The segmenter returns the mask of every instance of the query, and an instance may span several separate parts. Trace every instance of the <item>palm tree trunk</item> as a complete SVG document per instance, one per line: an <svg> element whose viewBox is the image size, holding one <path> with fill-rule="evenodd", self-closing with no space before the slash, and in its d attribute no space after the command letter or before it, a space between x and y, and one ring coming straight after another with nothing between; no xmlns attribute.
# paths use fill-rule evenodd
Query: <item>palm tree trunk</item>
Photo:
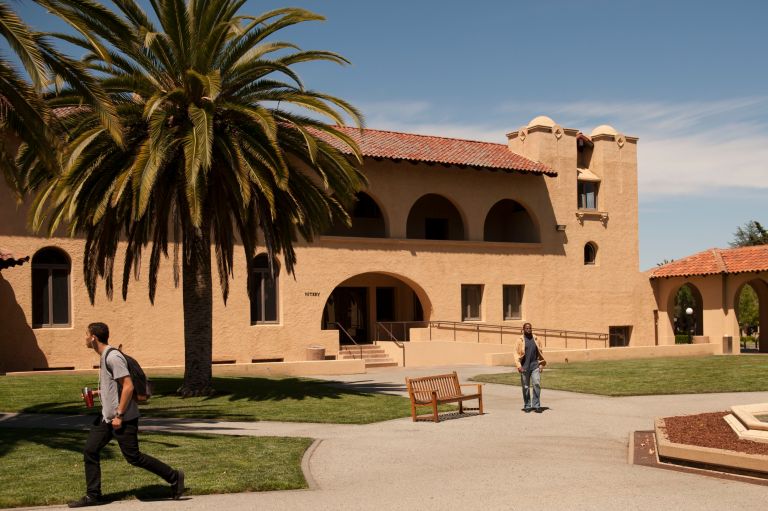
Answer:
<svg viewBox="0 0 768 511"><path fill-rule="evenodd" d="M210 233L209 224L204 221L201 230L197 232L186 233L183 240L182 276L185 355L185 367L184 382L177 392L184 397L213 394L212 381L212 291Z"/></svg>

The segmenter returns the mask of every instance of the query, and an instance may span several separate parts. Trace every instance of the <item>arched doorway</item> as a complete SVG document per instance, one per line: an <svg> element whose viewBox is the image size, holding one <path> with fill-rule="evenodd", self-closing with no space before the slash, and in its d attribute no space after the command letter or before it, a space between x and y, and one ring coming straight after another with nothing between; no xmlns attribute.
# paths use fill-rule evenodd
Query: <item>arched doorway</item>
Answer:
<svg viewBox="0 0 768 511"><path fill-rule="evenodd" d="M668 307L669 315L675 337L676 343L680 343L691 342L693 336L699 336L703 335L704 328L703 319L703 302L701 293L696 286L690 283L685 283L678 288L675 292L671 294Z"/></svg>
<svg viewBox="0 0 768 511"><path fill-rule="evenodd" d="M540 239L539 231L532 217L523 205L511 199L503 199L494 205L487 214L484 226L484 241L499 242L538 243Z"/></svg>
<svg viewBox="0 0 768 511"><path fill-rule="evenodd" d="M406 233L407 239L452 240L465 240L464 227L461 215L455 205L449 199L437 194L427 194L418 199L412 206L407 219Z"/></svg>
<svg viewBox="0 0 768 511"><path fill-rule="evenodd" d="M432 308L422 288L406 278L385 273L372 272L357 275L338 284L330 294L323 310L321 328L325 330L334 329L339 330L339 340L342 345L352 343L351 337L355 343L370 343L378 339L387 340L407 340L410 327L423 326Z"/></svg>
<svg viewBox="0 0 768 511"><path fill-rule="evenodd" d="M742 342L738 343L742 352L755 352L768 353L768 335L765 330L768 326L768 282L758 278L746 282L736 290L734 301L734 306L739 326L739 333Z"/></svg>

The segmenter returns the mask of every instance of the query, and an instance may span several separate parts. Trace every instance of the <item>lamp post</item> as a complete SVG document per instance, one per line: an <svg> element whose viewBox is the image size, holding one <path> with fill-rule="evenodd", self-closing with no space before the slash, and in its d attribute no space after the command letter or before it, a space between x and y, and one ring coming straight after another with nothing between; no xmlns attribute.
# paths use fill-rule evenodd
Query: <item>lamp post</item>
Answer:
<svg viewBox="0 0 768 511"><path fill-rule="evenodd" d="M689 337L689 344L691 344L694 331L693 312L694 312L692 308L688 307L685 311L686 314L688 319Z"/></svg>

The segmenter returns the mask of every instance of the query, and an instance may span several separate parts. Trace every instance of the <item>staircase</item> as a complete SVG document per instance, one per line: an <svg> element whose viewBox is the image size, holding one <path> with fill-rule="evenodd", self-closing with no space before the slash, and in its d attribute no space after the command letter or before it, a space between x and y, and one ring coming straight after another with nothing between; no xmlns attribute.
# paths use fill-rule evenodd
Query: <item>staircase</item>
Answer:
<svg viewBox="0 0 768 511"><path fill-rule="evenodd" d="M376 345L370 344L363 344L359 345L341 345L337 359L339 360L360 359L362 350L362 357L365 361L365 368L386 367L394 367L398 365L394 360L390 358L382 348Z"/></svg>

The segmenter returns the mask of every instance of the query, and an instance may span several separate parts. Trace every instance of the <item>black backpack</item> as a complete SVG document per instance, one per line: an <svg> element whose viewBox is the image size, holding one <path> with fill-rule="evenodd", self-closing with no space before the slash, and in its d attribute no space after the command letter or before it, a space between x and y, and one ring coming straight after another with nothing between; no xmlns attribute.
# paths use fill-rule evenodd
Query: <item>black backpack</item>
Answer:
<svg viewBox="0 0 768 511"><path fill-rule="evenodd" d="M137 360L130 356L125 354L118 348L111 348L105 357L105 364L108 372L112 377L112 372L106 362L107 359L112 351L118 351L126 360L127 366L134 388L134 398L138 403L142 403L148 401L152 394L152 383L148 378Z"/></svg>

